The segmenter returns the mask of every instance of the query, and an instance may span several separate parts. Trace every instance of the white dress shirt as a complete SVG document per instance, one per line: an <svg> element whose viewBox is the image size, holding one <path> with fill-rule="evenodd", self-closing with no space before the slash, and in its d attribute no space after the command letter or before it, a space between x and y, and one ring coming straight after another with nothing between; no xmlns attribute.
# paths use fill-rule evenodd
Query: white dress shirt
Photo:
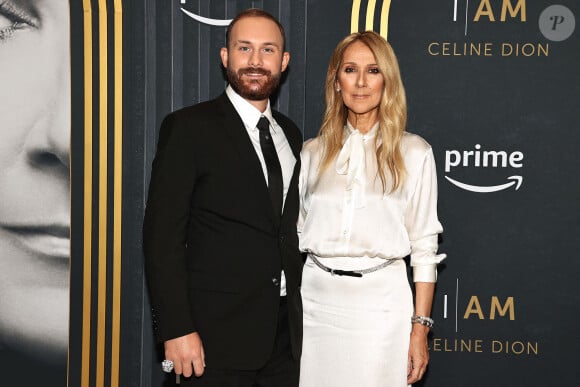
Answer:
<svg viewBox="0 0 580 387"><path fill-rule="evenodd" d="M378 124L364 135L347 123L345 130L345 142L336 160L319 176L323 144L316 138L308 141L304 144L301 156L300 194L301 204L298 225L301 250L319 257L341 257L402 258L410 254L414 282L436 282L436 265L445 258L445 254L437 255L438 235L443 230L437 216L437 183L434 158L430 145L417 135L405 133L401 142L401 150L407 175L403 185L392 193L384 193L381 180L377 173L375 142ZM387 177L387 190L391 181Z"/></svg>
<svg viewBox="0 0 580 387"><path fill-rule="evenodd" d="M283 203L284 205L296 161L296 159L282 129L273 118L269 100L265 112L261 112L237 93L229 85L226 89L226 93L243 122L258 157L260 161L266 182L268 182L268 175L265 160L261 148L259 138L259 131L257 124L262 115L266 117L270 123L270 133L274 143L280 163L282 171L283 185ZM282 271L280 288L281 296L286 295L286 282L284 272Z"/></svg>

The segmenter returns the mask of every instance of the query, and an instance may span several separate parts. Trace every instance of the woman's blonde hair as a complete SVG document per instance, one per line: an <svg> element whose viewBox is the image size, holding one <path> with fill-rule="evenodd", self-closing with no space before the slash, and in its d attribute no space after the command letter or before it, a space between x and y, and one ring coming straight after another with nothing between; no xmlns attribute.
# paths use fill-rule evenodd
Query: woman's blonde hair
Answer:
<svg viewBox="0 0 580 387"><path fill-rule="evenodd" d="M378 171L383 187L384 192L398 190L405 178L405 169L400 147L400 143L406 127L407 115L407 109L405 93L397 60L393 50L389 43L378 34L372 31L351 33L339 43L332 54L328 68L325 85L325 95L326 107L322 125L318 134L324 150L321 166L321 171L325 170L331 163L342 148L344 128L347 119L348 109L344 104L336 85L345 50L355 42L360 42L366 45L372 52L384 81L384 86L378 109L378 116L379 126L376 138L376 156L378 164ZM387 169L391 179L390 186L387 190Z"/></svg>

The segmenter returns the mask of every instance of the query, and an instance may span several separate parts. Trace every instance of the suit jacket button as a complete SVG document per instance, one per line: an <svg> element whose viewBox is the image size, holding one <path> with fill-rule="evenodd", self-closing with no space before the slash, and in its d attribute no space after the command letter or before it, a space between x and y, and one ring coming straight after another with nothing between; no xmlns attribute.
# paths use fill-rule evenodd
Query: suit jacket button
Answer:
<svg viewBox="0 0 580 387"><path fill-rule="evenodd" d="M276 278L272 278L272 282L274 285L275 286L279 286L279 280Z"/></svg>

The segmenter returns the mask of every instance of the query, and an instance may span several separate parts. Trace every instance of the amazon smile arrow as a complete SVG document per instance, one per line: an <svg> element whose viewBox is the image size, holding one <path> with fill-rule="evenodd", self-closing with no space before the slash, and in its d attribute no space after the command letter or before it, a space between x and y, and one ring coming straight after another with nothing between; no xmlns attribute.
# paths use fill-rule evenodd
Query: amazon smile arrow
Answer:
<svg viewBox="0 0 580 387"><path fill-rule="evenodd" d="M515 190L519 189L523 181L523 176L511 176L506 179L509 180L513 180L505 184L490 186L483 186L471 185L460 182L449 177L445 176L446 179L456 186L462 189L473 192L484 193L488 193L495 192L507 189L515 185Z"/></svg>

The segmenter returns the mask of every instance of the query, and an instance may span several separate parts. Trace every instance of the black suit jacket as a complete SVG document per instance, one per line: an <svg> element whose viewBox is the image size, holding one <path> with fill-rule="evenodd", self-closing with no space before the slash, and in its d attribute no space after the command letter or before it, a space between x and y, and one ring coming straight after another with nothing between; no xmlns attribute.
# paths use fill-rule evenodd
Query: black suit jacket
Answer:
<svg viewBox="0 0 580 387"><path fill-rule="evenodd" d="M299 252L296 228L299 200L298 196L299 154L302 144L302 132L286 117L273 111L274 118L282 128L297 160L281 217L275 218L261 165L241 119L225 93L214 100L198 104L169 114L162 123L156 156L154 160L144 223L144 247L147 276L153 313L154 326L159 342L197 331L202 338L208 366L232 369L258 369L266 363L274 344L280 295L280 275L283 268L286 277L291 341L296 360L300 354L302 331L302 312L299 287L301 279L302 261Z"/></svg>

